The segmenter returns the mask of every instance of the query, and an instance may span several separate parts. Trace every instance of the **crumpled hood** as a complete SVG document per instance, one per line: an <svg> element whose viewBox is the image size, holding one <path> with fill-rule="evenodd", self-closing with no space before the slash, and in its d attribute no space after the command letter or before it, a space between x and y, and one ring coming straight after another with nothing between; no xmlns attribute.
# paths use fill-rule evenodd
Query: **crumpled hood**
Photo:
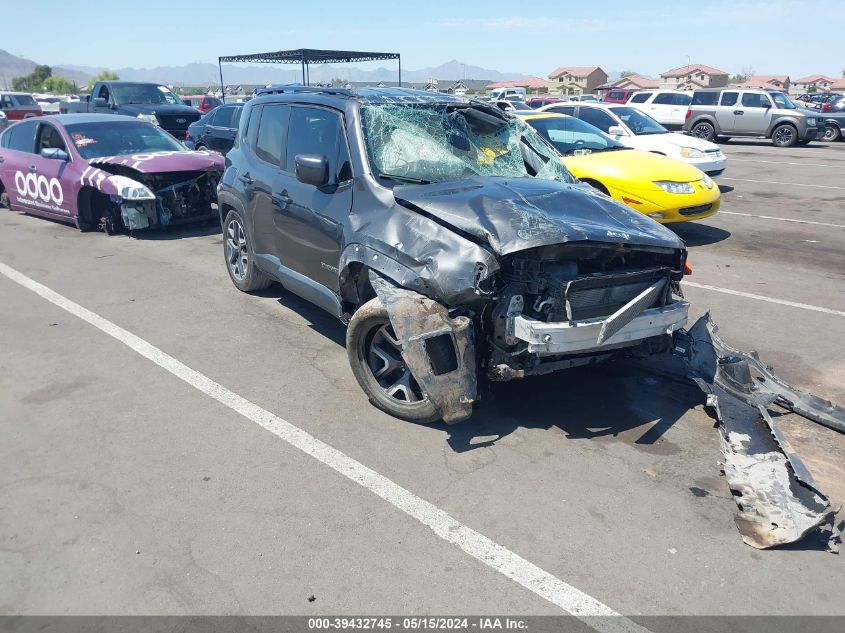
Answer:
<svg viewBox="0 0 845 633"><path fill-rule="evenodd" d="M120 113L132 116L136 116L139 114L148 114L185 115L202 115L199 111L187 105L173 104L122 104L118 106Z"/></svg>
<svg viewBox="0 0 845 633"><path fill-rule="evenodd" d="M224 171L224 158L216 152L202 151L186 151L167 151L96 158L89 160L89 164L94 166L111 165L125 166L142 173L157 173L191 171Z"/></svg>
<svg viewBox="0 0 845 633"><path fill-rule="evenodd" d="M572 185L554 181L529 178L519 179L477 177L461 181L426 185L405 185L394 188L394 196L402 205L415 207L439 221L485 241L500 255L536 247L575 241L593 241L681 249L685 245L677 235L649 218L597 192L586 184Z"/></svg>

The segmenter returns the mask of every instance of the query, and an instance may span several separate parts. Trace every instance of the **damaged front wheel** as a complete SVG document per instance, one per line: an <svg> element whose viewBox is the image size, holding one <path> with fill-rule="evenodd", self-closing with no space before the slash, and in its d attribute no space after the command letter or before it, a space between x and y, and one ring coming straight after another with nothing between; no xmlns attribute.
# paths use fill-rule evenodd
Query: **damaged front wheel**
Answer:
<svg viewBox="0 0 845 633"><path fill-rule="evenodd" d="M377 297L357 310L351 319L347 332L347 351L352 371L359 384L368 396L372 404L394 417L418 423L432 423L440 417L436 408L423 392L408 368L402 356L402 346L392 328L387 311Z"/></svg>

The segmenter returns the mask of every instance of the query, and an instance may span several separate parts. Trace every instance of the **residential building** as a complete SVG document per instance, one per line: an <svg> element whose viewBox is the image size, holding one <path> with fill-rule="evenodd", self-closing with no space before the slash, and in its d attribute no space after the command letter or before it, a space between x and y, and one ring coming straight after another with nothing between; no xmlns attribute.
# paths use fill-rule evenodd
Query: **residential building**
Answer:
<svg viewBox="0 0 845 633"><path fill-rule="evenodd" d="M842 77L838 79L830 85L830 91L833 92L845 93L845 68L842 71Z"/></svg>
<svg viewBox="0 0 845 633"><path fill-rule="evenodd" d="M487 84L487 91L502 88L525 88L527 93L532 94L544 94L548 92L548 86L546 80L539 77L527 77L518 80L500 81Z"/></svg>
<svg viewBox="0 0 845 633"><path fill-rule="evenodd" d="M788 92L790 88L790 78L786 75L772 76L774 75L751 75L746 78L744 82L738 84L738 87L747 88L769 88Z"/></svg>
<svg viewBox="0 0 845 633"><path fill-rule="evenodd" d="M652 79L635 73L615 80L604 83L596 87L596 92L599 96L599 98L603 98L608 91L614 89L633 89L637 90L654 89L660 88L660 81L656 79Z"/></svg>
<svg viewBox="0 0 845 633"><path fill-rule="evenodd" d="M830 91L831 85L837 80L825 75L816 74L798 79L791 83L789 91L790 96L796 97L807 92L826 92Z"/></svg>
<svg viewBox="0 0 845 633"><path fill-rule="evenodd" d="M549 92L562 95L572 95L595 94L597 87L607 82L608 78L607 73L599 67L558 67L548 75L548 88Z"/></svg>
<svg viewBox="0 0 845 633"><path fill-rule="evenodd" d="M678 90L693 90L697 88L727 86L729 77L727 72L702 64L691 64L677 68L671 69L660 74L661 80L660 88Z"/></svg>

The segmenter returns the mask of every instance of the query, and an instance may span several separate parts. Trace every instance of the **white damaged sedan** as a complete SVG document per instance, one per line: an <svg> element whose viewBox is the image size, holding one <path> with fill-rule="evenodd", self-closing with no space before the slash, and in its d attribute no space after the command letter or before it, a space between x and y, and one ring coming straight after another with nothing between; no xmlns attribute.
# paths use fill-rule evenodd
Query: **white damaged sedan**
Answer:
<svg viewBox="0 0 845 633"><path fill-rule="evenodd" d="M555 103L538 109L540 111L561 113L574 116L598 128L626 146L639 150L662 154L690 164L711 176L718 176L725 170L727 159L719 147L714 143L680 133L670 131L648 115L634 107L622 104L596 103L586 103L578 105Z"/></svg>

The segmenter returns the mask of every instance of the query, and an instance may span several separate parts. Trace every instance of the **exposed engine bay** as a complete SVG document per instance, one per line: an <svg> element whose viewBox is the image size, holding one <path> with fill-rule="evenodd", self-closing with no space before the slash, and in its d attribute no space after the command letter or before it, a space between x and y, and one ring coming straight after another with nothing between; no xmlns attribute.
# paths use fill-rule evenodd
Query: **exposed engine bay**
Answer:
<svg viewBox="0 0 845 633"><path fill-rule="evenodd" d="M162 227L216 216L211 204L216 202L217 174L209 172L167 172L169 173L137 174L135 179L147 188L152 196L128 199L117 196L118 200L112 200L120 205L120 218L124 226L130 231L152 227Z"/></svg>
<svg viewBox="0 0 845 633"><path fill-rule="evenodd" d="M618 350L626 348L640 348L648 354L664 351L671 345L671 330L645 339L615 340L611 337L644 311L683 303L679 283L683 275L683 252L664 249L605 244L576 243L549 246L518 252L502 259L497 297L485 310L484 327L489 347L488 376L494 380L508 380L604 360ZM524 330L543 329L542 324L554 324L556 331L565 326L587 333L592 324L596 327L595 344L569 350L551 330L542 332L535 342ZM613 316L617 319L608 327L603 323Z"/></svg>

